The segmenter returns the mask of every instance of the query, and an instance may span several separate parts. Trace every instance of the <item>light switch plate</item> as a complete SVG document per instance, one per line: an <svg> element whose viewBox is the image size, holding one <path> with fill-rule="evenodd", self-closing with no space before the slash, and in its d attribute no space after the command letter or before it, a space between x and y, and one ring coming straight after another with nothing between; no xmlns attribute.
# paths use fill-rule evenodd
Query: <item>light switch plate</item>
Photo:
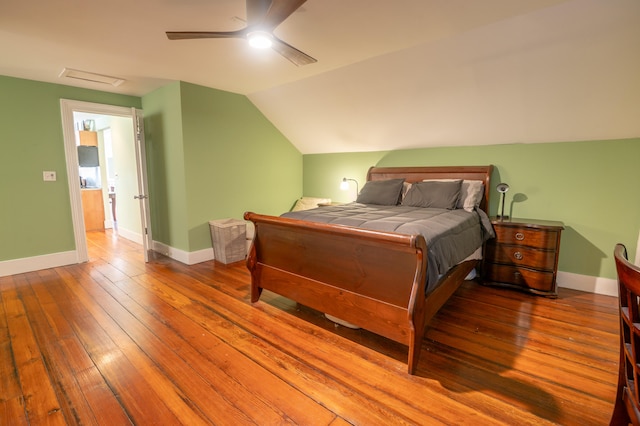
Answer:
<svg viewBox="0 0 640 426"><path fill-rule="evenodd" d="M56 176L56 172L54 171L43 171L43 180L46 181L56 181L57 177Z"/></svg>

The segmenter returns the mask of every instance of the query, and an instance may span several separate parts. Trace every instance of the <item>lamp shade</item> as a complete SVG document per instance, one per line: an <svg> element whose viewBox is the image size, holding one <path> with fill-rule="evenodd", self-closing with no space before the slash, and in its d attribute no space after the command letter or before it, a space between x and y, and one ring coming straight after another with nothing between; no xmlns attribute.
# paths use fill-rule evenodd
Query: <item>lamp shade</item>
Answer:
<svg viewBox="0 0 640 426"><path fill-rule="evenodd" d="M357 180L349 178L344 177L341 182L340 186L341 190L348 190L350 187L349 181L353 181L355 183L356 187L356 199L359 193L358 183Z"/></svg>
<svg viewBox="0 0 640 426"><path fill-rule="evenodd" d="M498 218L502 219L506 219L509 217L504 215L505 193L509 190L510 186L506 183L500 183L496 186L496 190L501 194L501 198L500 203L501 204L500 211L500 215L498 215Z"/></svg>
<svg viewBox="0 0 640 426"><path fill-rule="evenodd" d="M496 188L499 193L506 193L509 189L509 185L506 183L499 183Z"/></svg>

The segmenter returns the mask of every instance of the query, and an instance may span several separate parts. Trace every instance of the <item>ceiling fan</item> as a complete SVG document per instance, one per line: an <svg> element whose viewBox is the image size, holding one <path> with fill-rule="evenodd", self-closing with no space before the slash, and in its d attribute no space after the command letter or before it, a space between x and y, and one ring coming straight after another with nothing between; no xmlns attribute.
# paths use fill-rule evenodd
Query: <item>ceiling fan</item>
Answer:
<svg viewBox="0 0 640 426"><path fill-rule="evenodd" d="M271 48L297 66L305 65L317 62L314 58L279 39L273 33L274 29L285 20L307 0L246 0L247 26L241 30L216 32L197 31L181 32L165 32L170 40L213 38L246 38L253 47Z"/></svg>

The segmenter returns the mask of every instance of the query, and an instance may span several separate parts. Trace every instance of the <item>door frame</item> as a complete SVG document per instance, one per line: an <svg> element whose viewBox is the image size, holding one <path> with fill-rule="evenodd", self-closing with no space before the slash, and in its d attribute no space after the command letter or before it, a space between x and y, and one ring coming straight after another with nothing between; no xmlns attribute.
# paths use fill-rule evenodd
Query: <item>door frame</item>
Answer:
<svg viewBox="0 0 640 426"><path fill-rule="evenodd" d="M89 259L86 238L86 230L84 221L81 196L80 179L75 134L75 129L73 113L78 112L134 118L133 109L129 107L124 107L65 99L60 100L62 120L62 126L65 150L66 168L67 172L74 236L76 249L77 263L87 262Z"/></svg>

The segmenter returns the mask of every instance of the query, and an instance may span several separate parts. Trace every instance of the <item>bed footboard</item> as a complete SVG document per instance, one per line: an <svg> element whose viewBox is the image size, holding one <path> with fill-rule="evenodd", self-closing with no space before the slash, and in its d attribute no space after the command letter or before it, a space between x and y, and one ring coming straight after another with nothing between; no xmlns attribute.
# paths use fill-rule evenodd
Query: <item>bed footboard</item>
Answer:
<svg viewBox="0 0 640 426"><path fill-rule="evenodd" d="M408 372L412 374L417 364L425 327L425 288L427 261L427 248L423 236L391 233L263 215L247 212L243 217L255 223L255 237L246 263L251 273L251 302L257 302L264 288L309 307L358 325L365 329L408 346Z"/></svg>

